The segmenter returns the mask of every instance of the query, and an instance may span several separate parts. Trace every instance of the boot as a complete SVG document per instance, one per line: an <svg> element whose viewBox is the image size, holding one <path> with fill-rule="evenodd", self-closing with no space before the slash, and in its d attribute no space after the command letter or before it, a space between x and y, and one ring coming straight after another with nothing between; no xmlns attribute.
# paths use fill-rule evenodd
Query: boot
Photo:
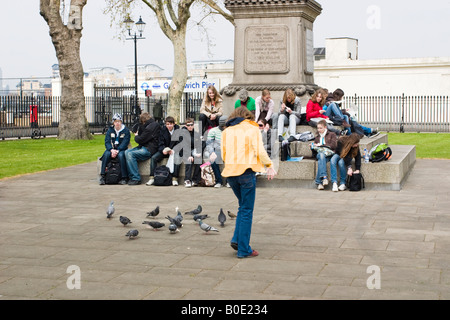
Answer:
<svg viewBox="0 0 450 320"><path fill-rule="evenodd" d="M352 126L346 121L344 119L342 124L344 128L349 128Z"/></svg>

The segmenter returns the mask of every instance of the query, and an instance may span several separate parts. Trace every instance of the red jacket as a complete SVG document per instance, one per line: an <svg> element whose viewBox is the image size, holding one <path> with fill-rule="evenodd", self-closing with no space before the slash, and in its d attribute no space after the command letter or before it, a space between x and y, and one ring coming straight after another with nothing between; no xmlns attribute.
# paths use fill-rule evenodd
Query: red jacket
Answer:
<svg viewBox="0 0 450 320"><path fill-rule="evenodd" d="M312 102L312 100L309 100L307 104L306 111L306 119L308 122L312 119L310 118L316 118L320 117L321 118L327 119L328 117L324 115L319 112L323 108L316 102Z"/></svg>

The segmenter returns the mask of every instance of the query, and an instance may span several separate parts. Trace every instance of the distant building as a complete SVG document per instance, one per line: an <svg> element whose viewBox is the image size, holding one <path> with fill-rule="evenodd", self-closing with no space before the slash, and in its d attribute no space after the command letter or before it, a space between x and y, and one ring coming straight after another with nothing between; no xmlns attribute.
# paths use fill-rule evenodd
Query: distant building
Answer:
<svg viewBox="0 0 450 320"><path fill-rule="evenodd" d="M92 79L97 86L103 86L107 87L112 86L121 86L125 83L121 73L118 69L111 67L99 67L97 68L92 68L87 71L87 76L85 77Z"/></svg>
<svg viewBox="0 0 450 320"><path fill-rule="evenodd" d="M206 60L192 61L190 64L189 73L189 77L195 79L218 79L219 83L216 89L219 91L226 86L231 83L233 79L234 61L230 59L226 59L222 60Z"/></svg>
<svg viewBox="0 0 450 320"><path fill-rule="evenodd" d="M314 83L331 91L341 87L347 96L353 95L364 96L393 96L397 95L426 96L434 95L441 96L450 96L450 57L411 58L359 60L358 53L358 40L351 38L331 38L326 40L326 45L324 49L325 59L321 58L321 53L316 56L314 67Z"/></svg>
<svg viewBox="0 0 450 320"><path fill-rule="evenodd" d="M144 81L157 78L161 78L163 73L164 69L154 64L143 64L141 65L137 65L138 83ZM135 65L129 65L126 69L126 73L124 81L124 86L133 86L135 79Z"/></svg>

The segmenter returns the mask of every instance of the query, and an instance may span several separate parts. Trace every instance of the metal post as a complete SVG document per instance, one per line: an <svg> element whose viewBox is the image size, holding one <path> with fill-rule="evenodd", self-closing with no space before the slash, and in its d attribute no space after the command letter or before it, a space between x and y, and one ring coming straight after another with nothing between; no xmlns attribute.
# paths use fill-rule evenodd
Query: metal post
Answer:
<svg viewBox="0 0 450 320"><path fill-rule="evenodd" d="M135 113L139 113L137 112L138 102L138 89L137 64L137 36L135 32L134 39L135 59L135 107Z"/></svg>

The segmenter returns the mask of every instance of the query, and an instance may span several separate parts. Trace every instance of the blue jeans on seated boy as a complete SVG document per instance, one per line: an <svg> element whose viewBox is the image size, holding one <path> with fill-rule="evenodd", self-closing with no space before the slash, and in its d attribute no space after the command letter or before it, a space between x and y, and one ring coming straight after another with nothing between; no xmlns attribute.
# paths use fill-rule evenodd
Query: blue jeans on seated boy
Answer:
<svg viewBox="0 0 450 320"><path fill-rule="evenodd" d="M139 171L138 162L144 161L150 159L152 155L151 154L146 147L140 146L125 151L125 154L128 172L129 178L131 180L137 181L141 181L141 177Z"/></svg>
<svg viewBox="0 0 450 320"><path fill-rule="evenodd" d="M231 243L238 243L238 249L237 256L241 258L252 254L253 250L250 246L250 240L253 214L256 192L256 174L250 169L249 169L239 176L233 176L226 178L238 200L239 207L237 215L235 228Z"/></svg>
<svg viewBox="0 0 450 320"><path fill-rule="evenodd" d="M339 166L340 180L340 184L345 184L346 182L347 170L344 159L340 158L339 154L335 154L331 157L330 164L331 182L334 183L338 183L337 178L337 169Z"/></svg>
<svg viewBox="0 0 450 320"><path fill-rule="evenodd" d="M329 162L331 160L332 156L325 156L325 154L321 152L318 152L316 158L317 156L318 162L318 168L316 176L315 182L317 185L322 184L322 179L323 177L327 177L327 162Z"/></svg>
<svg viewBox="0 0 450 320"><path fill-rule="evenodd" d="M118 161L119 160L121 171L122 178L126 179L128 176L127 164L126 162L125 151L120 151L117 156ZM109 163L112 158L111 157L111 152L107 150L106 149L102 157L101 174L102 175L104 175L107 164Z"/></svg>

